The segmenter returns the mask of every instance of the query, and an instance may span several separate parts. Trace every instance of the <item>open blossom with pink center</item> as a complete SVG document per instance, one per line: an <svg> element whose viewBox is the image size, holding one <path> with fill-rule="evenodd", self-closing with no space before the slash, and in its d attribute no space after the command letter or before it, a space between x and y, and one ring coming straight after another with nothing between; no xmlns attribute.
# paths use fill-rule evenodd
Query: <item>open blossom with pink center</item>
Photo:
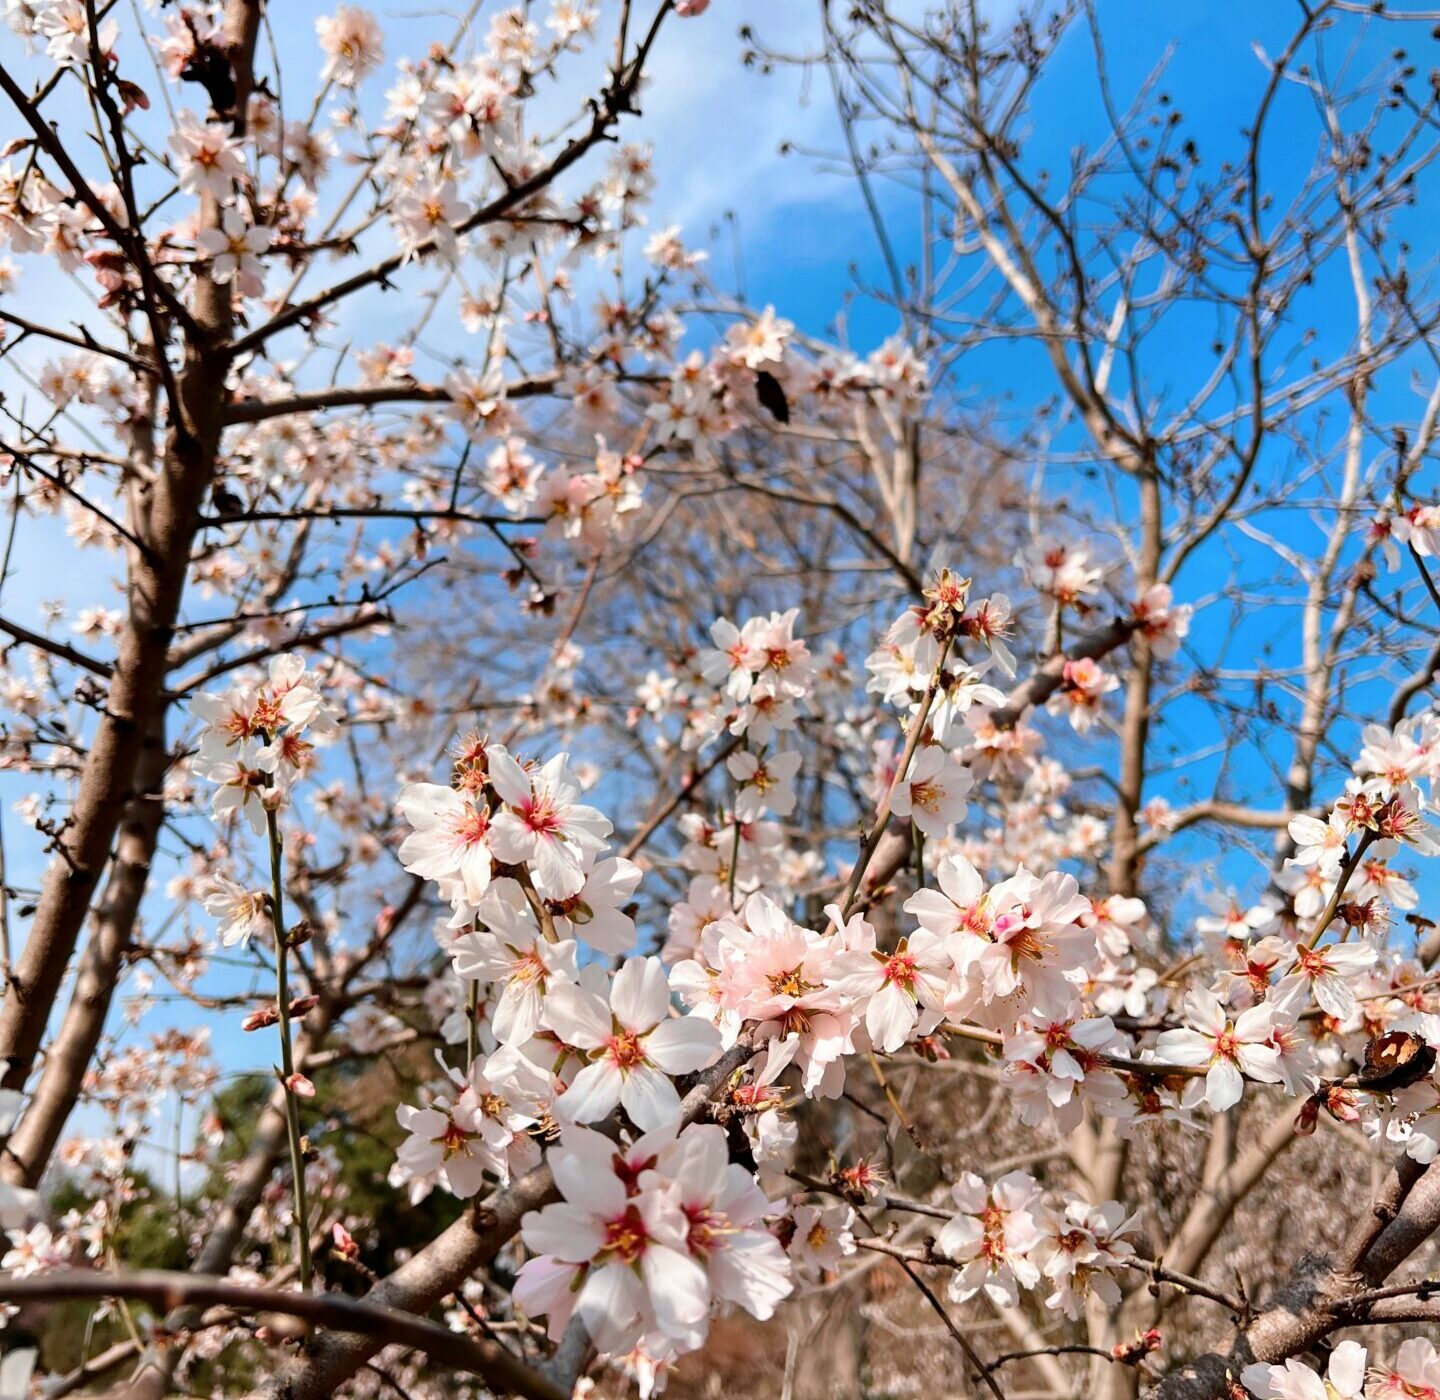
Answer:
<svg viewBox="0 0 1440 1400"><path fill-rule="evenodd" d="M915 915L923 927L943 937L962 933L986 940L991 938L998 902L992 897L985 881L973 864L959 853L947 853L941 858L935 873L939 888L927 887L916 892L903 906L904 910Z"/></svg>
<svg viewBox="0 0 1440 1400"><path fill-rule="evenodd" d="M325 698L301 656L290 653L271 659L265 684L238 687L222 695L202 693L192 700L191 710L206 722L194 767L200 772L213 761L234 760L264 770L282 787L307 766L313 743L327 743L338 734L338 712Z"/></svg>
<svg viewBox="0 0 1440 1400"><path fill-rule="evenodd" d="M1013 678L1016 673L1016 661L1006 642L1013 630L1011 601L1006 595L998 593L980 600L958 618L957 629L959 635L980 642L988 649L991 658L1003 674Z"/></svg>
<svg viewBox="0 0 1440 1400"><path fill-rule="evenodd" d="M1122 1298L1120 1286L1109 1270L1122 1268L1136 1253L1134 1245L1122 1237L1134 1229L1138 1220L1114 1200L1095 1207L1075 1196L1067 1202L1063 1214L1051 1214L1043 1223L1043 1238L1035 1254L1044 1260L1041 1273L1055 1285L1045 1305L1076 1321L1083 1315L1087 1298L1093 1294L1111 1309L1119 1307Z"/></svg>
<svg viewBox="0 0 1440 1400"><path fill-rule="evenodd" d="M392 1185L407 1185L412 1203L423 1199L438 1182L459 1199L467 1199L478 1193L488 1175L503 1183L538 1166L542 1151L528 1131L539 1122L550 1091L550 1075L522 1055L503 1050L488 1058L478 1055L466 1077L457 1070L448 1071L458 1092L453 1100L439 1095L429 1107L398 1106L396 1119L409 1136L400 1146L391 1173Z"/></svg>
<svg viewBox="0 0 1440 1400"><path fill-rule="evenodd" d="M1154 584L1132 607L1132 617L1138 634L1147 640L1155 656L1162 658L1173 656L1188 633L1193 610L1189 604L1175 606L1171 588L1165 584Z"/></svg>
<svg viewBox="0 0 1440 1400"><path fill-rule="evenodd" d="M270 247L272 232L267 226L250 223L238 207L232 206L222 211L219 228L209 227L199 230L196 243L209 260L211 277L218 284L234 283L242 297L259 297L264 291L264 266L259 257Z"/></svg>
<svg viewBox="0 0 1440 1400"><path fill-rule="evenodd" d="M1094 932L1100 948L1111 958L1119 959L1131 952L1134 940L1131 930L1139 931L1147 919L1146 905L1142 899L1117 895L1091 899L1091 913L1080 921Z"/></svg>
<svg viewBox="0 0 1440 1400"><path fill-rule="evenodd" d="M1022 779L1028 776L1041 745L1041 736L1022 716L1013 722L1000 720L987 706L975 705L964 716L967 742L960 752L967 765L977 779L1004 777Z"/></svg>
<svg viewBox="0 0 1440 1400"><path fill-rule="evenodd" d="M1275 995L1277 1001L1284 1001L1293 993L1307 990L1323 1011L1344 1022L1357 1010L1355 984L1375 966L1378 956L1375 947L1367 942L1333 943L1311 949L1302 942L1295 945L1291 954L1281 965L1291 969L1276 986Z"/></svg>
<svg viewBox="0 0 1440 1400"><path fill-rule="evenodd" d="M423 782L407 783L397 796L397 807L413 829L398 849L401 864L409 872L424 879L456 883L465 901L474 906L483 898L492 879L491 816L488 806L447 786Z"/></svg>
<svg viewBox="0 0 1440 1400"><path fill-rule="evenodd" d="M182 110L176 116L176 128L167 141L177 158L180 189L192 194L207 192L223 201L231 196L236 181L244 177L245 169L241 143L234 138L228 125L200 120L191 112Z"/></svg>
<svg viewBox="0 0 1440 1400"><path fill-rule="evenodd" d="M1286 1092L1297 1097L1313 1093L1321 1077L1314 1039L1309 1032L1308 1025L1298 1019L1305 1008L1294 998L1272 1000L1269 1004L1272 1010L1272 1026L1270 1042L1277 1054L1276 1065Z"/></svg>
<svg viewBox="0 0 1440 1400"><path fill-rule="evenodd" d="M195 774L217 785L212 801L212 813L217 820L222 820L232 813L242 814L256 835L265 835L267 826L266 812L277 810L283 803L285 795L284 789L271 783L270 775L257 765L238 759L222 759L206 762L203 752L192 759L191 768Z"/></svg>
<svg viewBox="0 0 1440 1400"><path fill-rule="evenodd" d="M324 78L345 87L355 87L382 62L383 54L383 35L379 23L369 11L354 6L340 5L332 16L322 16L316 20L316 30L326 61L321 74Z"/></svg>
<svg viewBox="0 0 1440 1400"><path fill-rule="evenodd" d="M726 763L727 770L738 786L735 802L735 815L742 823L760 819L767 811L777 816L788 816L794 811L797 799L794 780L800 766L801 756L797 749L766 755L757 755L747 749L731 754Z"/></svg>
<svg viewBox="0 0 1440 1400"><path fill-rule="evenodd" d="M1088 1019L1022 1020L1003 1042L1004 1081L1014 1089L1019 1120L1033 1126L1053 1117L1063 1133L1075 1130L1087 1102L1103 1114L1108 1110L1117 1117L1123 1110L1124 1091L1113 1073L1104 1069L1102 1053L1123 1050L1123 1042L1109 1016Z"/></svg>
<svg viewBox="0 0 1440 1400"><path fill-rule="evenodd" d="M208 914L220 921L219 933L223 946L246 945L253 934L270 926L269 898L264 891L251 891L218 873L212 877L208 891L203 898L203 906Z"/></svg>
<svg viewBox="0 0 1440 1400"><path fill-rule="evenodd" d="M562 939L576 937L601 952L620 955L631 950L635 939L635 922L623 908L634 896L643 874L640 866L622 857L612 857L598 862L588 873L579 894L550 906L556 931Z"/></svg>
<svg viewBox="0 0 1440 1400"><path fill-rule="evenodd" d="M507 510L518 515L525 514L527 507L538 497L538 484L545 468L528 453L524 440L511 436L492 450L486 460L485 486Z"/></svg>
<svg viewBox="0 0 1440 1400"><path fill-rule="evenodd" d="M613 827L597 809L577 802L581 788L569 770L567 754L556 755L535 771L527 771L506 751L494 745L489 752L489 778L504 805L493 817L490 844L497 858L510 864L528 864L537 893L546 900L564 900L581 892L587 875Z"/></svg>
<svg viewBox="0 0 1440 1400"><path fill-rule="evenodd" d="M1391 1365L1372 1368L1366 1393L1367 1400L1440 1400L1440 1354L1427 1338L1415 1337L1402 1342Z"/></svg>
<svg viewBox="0 0 1440 1400"><path fill-rule="evenodd" d="M1031 1176L1017 1170L1000 1177L991 1188L977 1174L965 1171L950 1192L960 1214L946 1222L935 1241L939 1253L963 1266L953 1273L949 1286L950 1298L960 1302L982 1291L998 1307L1016 1306L1020 1287L1033 1288L1040 1280L1040 1268L1028 1255L1040 1243L1041 1235L1035 1212L1041 1205L1041 1190Z"/></svg>
<svg viewBox="0 0 1440 1400"><path fill-rule="evenodd" d="M814 666L806 643L792 634L799 613L797 608L783 613L774 613L760 622L751 639L751 659L754 664L755 678L754 688L782 699L798 700L808 694L814 680Z"/></svg>
<svg viewBox="0 0 1440 1400"><path fill-rule="evenodd" d="M742 701L747 697L752 686L756 659L754 640L763 624L762 619L751 619L739 628L725 618L719 618L711 625L710 634L715 648L702 653L699 662L700 675L710 684L722 687L732 700Z"/></svg>
<svg viewBox="0 0 1440 1400"><path fill-rule="evenodd" d="M1347 842L1348 832L1344 820L1333 811L1325 821L1305 814L1292 818L1288 826L1288 833L1295 845L1295 855L1287 861L1287 865L1318 866L1326 877L1332 879L1337 876L1347 854Z"/></svg>
<svg viewBox="0 0 1440 1400"><path fill-rule="evenodd" d="M781 698L764 688L751 688L746 700L733 712L727 728L732 735L746 735L753 746L764 749L776 732L789 732L794 730L798 722L798 714L795 700Z"/></svg>
<svg viewBox="0 0 1440 1400"><path fill-rule="evenodd" d="M625 1150L597 1132L568 1126L548 1159L563 1200L523 1216L520 1237L539 1256L523 1265L514 1292L515 1302L529 1314L549 1314L551 1336L561 1337L571 1316L577 1316L600 1352L624 1355L652 1330L680 1340L701 1329L710 1307L710 1285L704 1266L690 1254L690 1224L675 1190L653 1170L674 1134L653 1132Z"/></svg>
<svg viewBox="0 0 1440 1400"><path fill-rule="evenodd" d="M947 835L952 826L964 818L968 810L967 796L973 786L973 777L954 757L938 745L923 745L915 754L906 777L896 784L891 794L891 811L895 817L911 820L926 836L939 837Z"/></svg>
<svg viewBox="0 0 1440 1400"><path fill-rule="evenodd" d="M1416 553L1424 557L1433 557L1440 552L1440 505L1417 503L1395 518L1392 528L1395 538L1401 542L1412 546Z"/></svg>
<svg viewBox="0 0 1440 1400"><path fill-rule="evenodd" d="M843 1259L856 1253L856 1246L852 1230L855 1220L855 1210L842 1202L828 1205L801 1204L795 1207L791 1214L791 1231L787 1252L796 1267L813 1279L822 1273L838 1269Z"/></svg>
<svg viewBox="0 0 1440 1400"><path fill-rule="evenodd" d="M1015 563L1024 570L1028 582L1038 591L1047 595L1059 604L1068 606L1095 592L1104 571L1091 565L1089 552L1082 548L1058 542L1045 541L1031 545L1016 556Z"/></svg>
<svg viewBox="0 0 1440 1400"><path fill-rule="evenodd" d="M923 693L932 675L935 657L931 655L929 669L924 668L916 653L916 646L901 646L888 639L866 657L865 666L870 675L867 690L880 696L881 700L887 703ZM933 645L933 640L926 635L925 640ZM996 703L1003 703L1003 696Z"/></svg>
<svg viewBox="0 0 1440 1400"><path fill-rule="evenodd" d="M473 442L483 442L495 433L503 430L508 420L508 411L504 402L506 387L501 370L492 367L481 373L461 368L454 369L444 380L444 387L451 406L449 412Z"/></svg>
<svg viewBox="0 0 1440 1400"><path fill-rule="evenodd" d="M686 1248L690 1256L705 1270L712 1297L739 1305L761 1321L767 1319L792 1288L790 1264L779 1242L764 1224L764 1217L781 1213L763 1194L751 1173L731 1161L725 1129L712 1125L693 1125L686 1128L672 1145L661 1150L654 1167L641 1176L639 1185L671 1190L687 1222ZM703 1329L678 1340L687 1348L699 1347L704 1338Z"/></svg>
<svg viewBox="0 0 1440 1400"><path fill-rule="evenodd" d="M1024 869L987 892L976 892L973 866L966 872L957 858L950 877L952 886L961 892L963 903L957 902L957 927L948 947L961 977L979 985L981 1005L1013 999L1018 1010L1033 1009L1043 1015L1065 1015L1077 988L1067 975L1091 965L1097 952L1094 932L1081 923L1092 911L1072 875L1052 871L1041 878ZM905 907L925 918L943 918L943 907L920 892Z"/></svg>
<svg viewBox="0 0 1440 1400"><path fill-rule="evenodd" d="M14 1228L6 1231L10 1247L0 1259L0 1270L19 1278L25 1278L51 1269L63 1267L70 1259L72 1251L71 1241L64 1235L55 1235L47 1224L42 1222L31 1225L28 1229Z"/></svg>
<svg viewBox="0 0 1440 1400"><path fill-rule="evenodd" d="M610 984L609 1003L577 982L553 985L545 999L543 1022L565 1044L585 1052L587 1062L555 1104L556 1114L579 1124L602 1120L620 1104L637 1126L648 1131L675 1120L680 1114L680 1098L670 1076L697 1071L712 1061L720 1051L720 1034L710 1022L699 1016L670 1017L670 994L665 969L657 957L627 959Z"/></svg>
<svg viewBox="0 0 1440 1400"><path fill-rule="evenodd" d="M828 940L793 921L769 896L758 892L745 900L740 921L732 918L720 921L712 930L717 968L730 1000L745 1020L785 1022L792 1012L839 1007L839 994L827 985L836 949Z"/></svg>
<svg viewBox="0 0 1440 1400"><path fill-rule="evenodd" d="M709 875L696 875L691 879L685 899L671 905L667 918L668 936L660 954L665 962L675 962L692 957L698 952L704 932L719 919L731 917L732 909L728 893L722 884Z"/></svg>
<svg viewBox="0 0 1440 1400"><path fill-rule="evenodd" d="M1215 1112L1223 1112L1241 1100L1245 1077L1268 1083L1280 1082L1277 1053L1270 1041L1272 1030L1272 1008L1263 1002L1247 1009L1232 1020L1218 999L1204 991L1192 991L1185 999L1185 1028L1165 1031L1156 1039L1156 1054L1162 1062L1188 1066L1209 1066L1204 1081L1203 1098Z"/></svg>
<svg viewBox="0 0 1440 1400"><path fill-rule="evenodd" d="M675 988L684 1001L717 1022L731 1040L744 1022L755 1022L756 1042L766 1044L766 1056L757 1078L769 1084L792 1063L800 1065L805 1093L837 1094L843 1084L842 1056L850 1051L855 1015L829 977L835 957L842 949L835 941L797 924L768 896L757 892L747 899L739 917L721 917L704 931L700 960L676 965Z"/></svg>
<svg viewBox="0 0 1440 1400"><path fill-rule="evenodd" d="M406 262L432 246L446 262L453 265L459 258L459 237L456 227L468 216L469 208L459 196L453 181L422 181L394 200L389 212L393 230Z"/></svg>
<svg viewBox="0 0 1440 1400"><path fill-rule="evenodd" d="M1212 912L1197 918L1194 925L1199 933L1222 943L1246 943L1255 931L1268 927L1274 921L1274 910L1265 904L1247 905L1232 893L1215 891L1206 897L1206 903Z"/></svg>
<svg viewBox="0 0 1440 1400"><path fill-rule="evenodd" d="M1401 720L1392 727L1380 724L1368 724L1362 732L1362 748L1354 769L1359 776L1381 778L1394 789L1423 777L1434 778L1440 756L1440 718L1432 712Z"/></svg>
<svg viewBox="0 0 1440 1400"><path fill-rule="evenodd" d="M1440 832L1422 816L1422 803L1419 793L1413 784L1406 783L1399 786L1378 811L1374 829L1381 838L1396 841L1424 856L1440 855Z"/></svg>
<svg viewBox="0 0 1440 1400"><path fill-rule="evenodd" d="M915 1034L928 1035L944 1017L946 996L953 964L941 938L923 928L899 940L892 953L877 949L874 928L860 919L862 941L835 959L830 972L830 983L854 1004L854 1011L862 1016L874 1047L888 1054L897 1050Z"/></svg>
<svg viewBox="0 0 1440 1400"><path fill-rule="evenodd" d="M1119 688L1119 678L1112 673L1106 672L1092 658L1065 661L1061 684L1047 704L1047 709L1051 714L1064 715L1077 733L1088 733L1098 718L1103 697Z"/></svg>
<svg viewBox="0 0 1440 1400"><path fill-rule="evenodd" d="M1367 1351L1356 1341L1346 1340L1337 1344L1331 1352L1324 1377L1301 1361L1291 1358L1278 1365L1257 1363L1246 1366L1240 1371L1240 1378L1245 1387L1260 1400L1358 1400L1366 1393L1374 1400L1383 1393L1375 1389L1365 1390ZM1424 1392L1401 1390L1398 1395L1412 1397Z"/></svg>
<svg viewBox="0 0 1440 1400"><path fill-rule="evenodd" d="M992 658L987 658L975 668L948 663L927 718L928 727L936 743L948 749L960 747L969 739L964 718L974 705L994 710L1005 705L1005 693L983 679L994 663ZM910 709L912 719L918 707L918 700Z"/></svg>
<svg viewBox="0 0 1440 1400"><path fill-rule="evenodd" d="M502 988L491 1015L491 1026L500 1043L520 1045L530 1039L540 1026L547 997L557 985L577 981L576 943L572 940L548 941L528 918L528 911L496 898L513 881L498 881L480 907L484 930L467 933L456 938L450 949L454 970L459 978Z"/></svg>
<svg viewBox="0 0 1440 1400"><path fill-rule="evenodd" d="M1372 844L1369 852L1360 862L1347 889L1347 896L1359 902L1377 898L1400 910L1413 910L1419 905L1419 894L1412 882L1388 864L1398 848L1396 842L1382 841Z"/></svg>
<svg viewBox="0 0 1440 1400"><path fill-rule="evenodd" d="M754 691L780 702L796 701L808 694L814 680L814 668L806 642L792 636L799 609L752 618L739 628L722 618L712 626L711 635L715 648L702 654L699 665L700 673L711 685L723 685L726 694L737 702L751 701Z"/></svg>
<svg viewBox="0 0 1440 1400"><path fill-rule="evenodd" d="M726 344L732 363L754 370L783 361L787 340L794 328L792 324L776 316L773 306L767 306L759 315L751 319L739 321L730 327L726 335Z"/></svg>
<svg viewBox="0 0 1440 1400"><path fill-rule="evenodd" d="M1324 866L1300 866L1288 864L1273 877L1277 888L1290 895L1290 905L1298 919L1313 919L1331 900L1336 880L1326 875Z"/></svg>

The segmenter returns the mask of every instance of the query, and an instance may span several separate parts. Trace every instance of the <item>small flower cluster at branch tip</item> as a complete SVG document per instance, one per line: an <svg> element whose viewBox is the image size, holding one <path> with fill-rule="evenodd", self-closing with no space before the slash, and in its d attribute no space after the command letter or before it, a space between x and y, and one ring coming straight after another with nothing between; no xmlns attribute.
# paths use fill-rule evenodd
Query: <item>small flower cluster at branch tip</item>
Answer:
<svg viewBox="0 0 1440 1400"><path fill-rule="evenodd" d="M239 812L258 836L266 832L266 813L275 813L289 803L294 783L313 768L315 746L332 742L338 731L338 712L322 694L301 655L289 654L271 659L264 684L236 687L222 694L203 693L195 697L190 708L204 722L199 747L190 764L193 774L216 785L211 809L218 819ZM247 936L255 911L243 891L229 885L218 892L214 913L224 916L229 943Z"/></svg>

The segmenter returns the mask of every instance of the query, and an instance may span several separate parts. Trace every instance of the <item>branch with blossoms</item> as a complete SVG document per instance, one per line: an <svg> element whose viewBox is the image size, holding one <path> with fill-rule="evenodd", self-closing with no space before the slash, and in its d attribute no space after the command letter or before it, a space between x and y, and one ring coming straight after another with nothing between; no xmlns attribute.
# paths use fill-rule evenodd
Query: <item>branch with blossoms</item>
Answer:
<svg viewBox="0 0 1440 1400"><path fill-rule="evenodd" d="M534 1393L722 1372L721 1327L762 1367L776 1320L795 1325L781 1390L805 1393L815 1318L874 1328L863 1362L898 1391L963 1363L979 1389L1200 1397L1425 1394L1440 1362L1390 1327L1431 1321L1439 1102L1433 938L1410 863L1435 856L1436 717L1409 710L1431 685L1438 515L1421 490L1440 394L1382 441L1376 385L1411 371L1437 319L1432 292L1393 250L1394 224L1434 158L1435 99L1393 58L1381 98L1330 81L1323 44L1354 7L1316 4L1262 71L1259 107L1227 175L1202 170L1147 85L1131 114L1112 110L1098 5L996 27L969 3L930 6L923 25L879 2L819 20L849 173L888 252L887 340L858 350L721 289L677 228L644 229L654 178L649 149L613 140L637 115L662 32L704 0L605 10L580 0L470 14L372 100L388 37L378 19L347 4L315 25L322 76L298 104L286 17L254 0L187 0L122 29L78 0L25 0L2 84L22 124L0 170L0 236L26 269L48 262L88 293L83 321L3 313L11 530L0 575L50 549L52 525L115 586L100 606L7 615L0 762L28 782L0 882L6 967L0 1216L16 1329L51 1326L40 1299L90 1299L86 1352L62 1359L61 1390L138 1357L129 1400L208 1386L274 1397ZM1024 117L1063 34L1086 22L1111 133L1055 183L1036 162ZM1322 148L1290 199L1262 185L1261 136L1291 87L1314 99ZM1062 398L1018 415L960 395L956 382L994 383L989 348L1030 341ZM1355 297L1354 341L1315 359L1304 310L1333 258ZM1198 304L1219 327L1206 364L1146 368L1159 326ZM876 182L898 174L922 213L915 273L898 266ZM156 1217L187 1282L136 1275L126 1250ZM1344 1180L1396 1156L1370 1207L1340 1205ZM1259 615L1279 640L1247 656Z"/></svg>

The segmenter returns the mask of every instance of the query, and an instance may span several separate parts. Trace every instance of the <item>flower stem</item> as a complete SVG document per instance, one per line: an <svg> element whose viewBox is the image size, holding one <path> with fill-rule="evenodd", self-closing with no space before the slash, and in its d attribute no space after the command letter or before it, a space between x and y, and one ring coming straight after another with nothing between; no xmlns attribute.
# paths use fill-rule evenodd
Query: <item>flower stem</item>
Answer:
<svg viewBox="0 0 1440 1400"><path fill-rule="evenodd" d="M1349 881L1369 847L1377 839L1377 832L1368 829L1363 831L1353 853L1346 859L1338 876L1336 887L1309 938L1305 940L1305 947L1313 949L1322 937L1337 913Z"/></svg>
<svg viewBox="0 0 1440 1400"><path fill-rule="evenodd" d="M310 1250L304 1167L298 1098L292 1085L295 1070L289 1020L288 947L285 931L281 867L282 850L277 818L274 811L267 807L266 816L271 872L271 910L275 944L276 992L281 1055L282 1088L286 1098L286 1116L294 1195L296 1242L302 1291L311 1291L313 1270Z"/></svg>
<svg viewBox="0 0 1440 1400"><path fill-rule="evenodd" d="M865 838L839 907L842 917L848 917L857 897L867 868L889 823L893 793L906 776L928 718L953 641L953 635L946 637L941 646L934 670L909 727L894 778L884 796L871 829Z"/></svg>

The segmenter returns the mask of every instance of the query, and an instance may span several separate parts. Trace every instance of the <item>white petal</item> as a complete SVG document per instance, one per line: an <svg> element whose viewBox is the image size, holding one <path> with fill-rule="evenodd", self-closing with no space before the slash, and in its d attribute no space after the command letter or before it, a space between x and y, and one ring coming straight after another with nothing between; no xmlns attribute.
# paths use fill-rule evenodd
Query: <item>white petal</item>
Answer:
<svg viewBox="0 0 1440 1400"><path fill-rule="evenodd" d="M608 1116L620 1101L625 1077L613 1060L608 1056L583 1068L570 1086L554 1103L556 1114L579 1123L598 1121Z"/></svg>
<svg viewBox="0 0 1440 1400"><path fill-rule="evenodd" d="M642 1065L624 1074L620 1094L620 1101L634 1123L644 1131L652 1131L672 1122L680 1116L682 1100L670 1079L659 1071L648 1066Z"/></svg>
<svg viewBox="0 0 1440 1400"><path fill-rule="evenodd" d="M659 1068L670 1075L694 1072L712 1063L721 1049L721 1037L714 1025L698 1015L666 1019L645 1038L645 1054Z"/></svg>

